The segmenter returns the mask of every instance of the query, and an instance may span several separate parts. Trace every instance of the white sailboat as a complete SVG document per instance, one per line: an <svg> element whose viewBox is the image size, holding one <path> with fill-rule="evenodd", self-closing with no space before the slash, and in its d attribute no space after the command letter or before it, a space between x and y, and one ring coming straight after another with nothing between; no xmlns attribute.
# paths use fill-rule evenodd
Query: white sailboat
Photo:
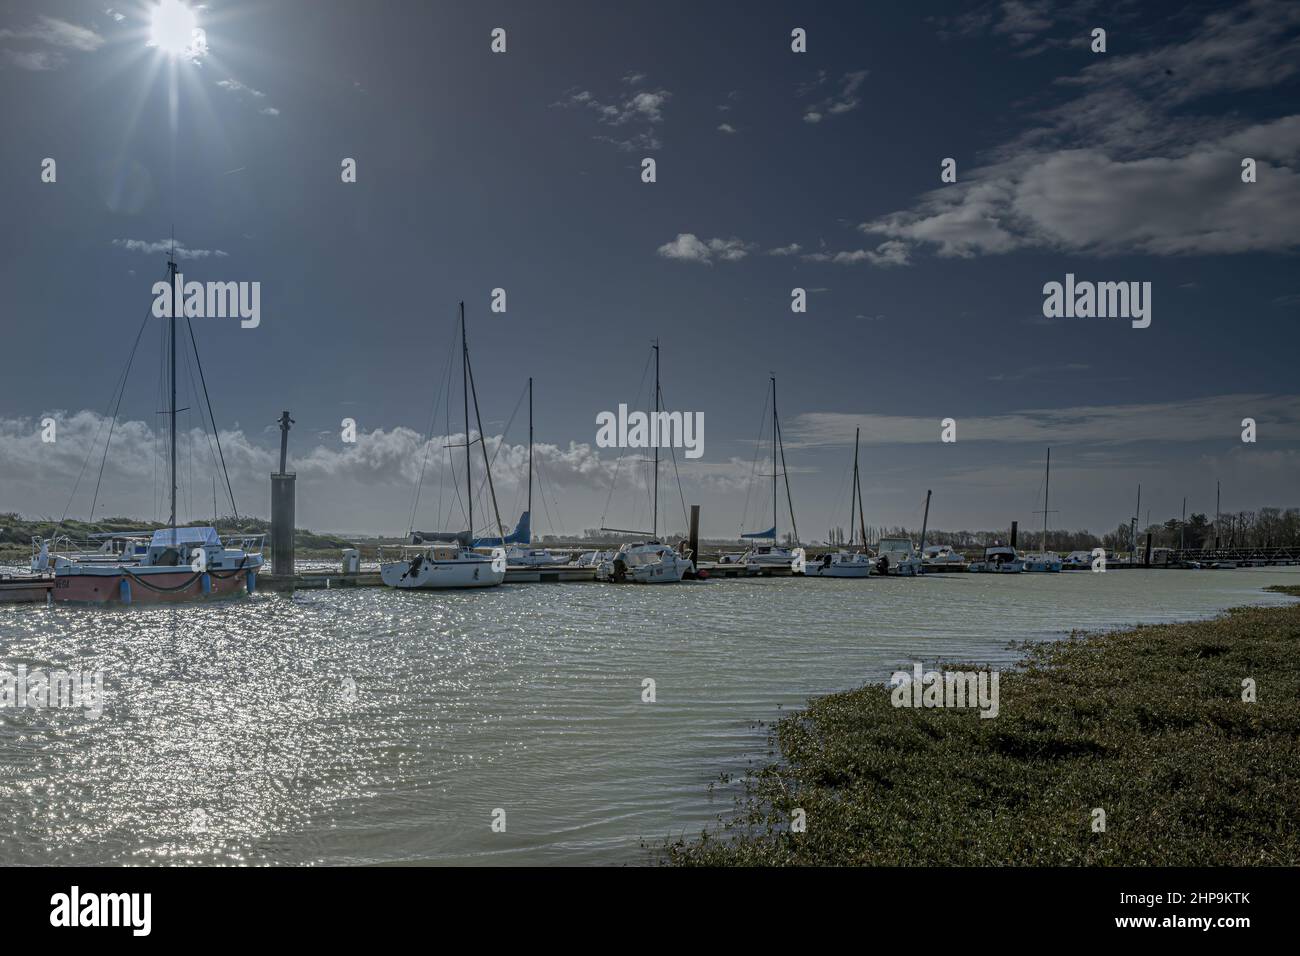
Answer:
<svg viewBox="0 0 1300 956"><path fill-rule="evenodd" d="M481 446L499 539L504 538L477 400L465 329L464 305L460 302L460 315L465 423L466 493L468 530L464 532L409 532L409 543L395 550L381 548L380 569L382 584L399 589L454 589L498 586L504 581L507 568L505 548L494 547L490 556L473 550L473 517L472 446L476 442ZM472 439L468 415L472 396L479 437Z"/></svg>
<svg viewBox="0 0 1300 956"><path fill-rule="evenodd" d="M865 551L865 523L861 506L860 474L858 456L860 429L855 429L855 444L852 486L850 492L850 538L847 550L841 549L804 562L804 576L839 578L864 578L869 576L874 562ZM859 531L855 524L855 516L861 527L862 551L853 551L854 543Z"/></svg>
<svg viewBox="0 0 1300 956"><path fill-rule="evenodd" d="M658 501L659 447L656 441L653 456L652 527L647 541L622 545L612 556L600 561L596 574L597 580L615 583L665 584L681 582L687 574L694 574L693 555L681 553L658 540ZM661 409L660 361L660 347L657 339L653 345L655 372L654 395L654 409L656 416ZM643 534L644 532L602 527L603 531L631 534Z"/></svg>
<svg viewBox="0 0 1300 956"><path fill-rule="evenodd" d="M1050 484L1050 447L1047 452L1044 493L1043 532L1040 551L1026 554L1024 558L1024 570L1028 572L1061 572L1063 565L1061 557L1056 553L1047 550L1048 505L1049 501L1048 495Z"/></svg>
<svg viewBox="0 0 1300 956"><path fill-rule="evenodd" d="M794 569L802 554L802 549L792 549L778 545L778 477L784 477L787 500L791 516L792 529L796 545L798 541L797 526L795 522L787 471L785 467L776 397L776 381L773 375L770 380L771 384L772 410L772 478L773 524L769 530L740 534L741 539L754 540L772 539L770 545L753 545L739 559L750 573L757 574L764 570L777 568ZM778 453L781 467L778 472Z"/></svg>

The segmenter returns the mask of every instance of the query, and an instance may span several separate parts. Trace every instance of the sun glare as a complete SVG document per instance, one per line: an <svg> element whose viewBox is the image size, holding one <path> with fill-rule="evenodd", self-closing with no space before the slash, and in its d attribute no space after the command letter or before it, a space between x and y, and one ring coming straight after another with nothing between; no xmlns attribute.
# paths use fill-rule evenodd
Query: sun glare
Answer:
<svg viewBox="0 0 1300 956"><path fill-rule="evenodd" d="M200 39L196 36L197 20L194 11L180 0L160 0L152 14L150 24L150 45L156 46L159 50L171 56L182 56L188 54Z"/></svg>

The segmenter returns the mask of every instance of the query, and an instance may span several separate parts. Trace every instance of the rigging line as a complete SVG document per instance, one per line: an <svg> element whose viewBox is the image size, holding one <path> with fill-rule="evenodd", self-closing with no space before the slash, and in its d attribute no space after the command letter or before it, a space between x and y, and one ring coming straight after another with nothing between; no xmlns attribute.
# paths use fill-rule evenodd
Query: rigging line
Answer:
<svg viewBox="0 0 1300 956"><path fill-rule="evenodd" d="M766 431L765 425L767 416L768 402L768 394L765 389L762 410L760 416L759 432L760 438L754 443L754 457L751 464L751 472L746 485L746 496L740 529L743 534L748 516L748 510L753 488L759 454L761 450L762 438Z"/></svg>
<svg viewBox="0 0 1300 956"><path fill-rule="evenodd" d="M215 441L232 506L233 515L237 523L239 519L238 510L233 495L233 491L224 459L224 454L221 448L219 435L212 410L208 391L197 346L190 319L186 315L186 324L188 329L205 401L212 424ZM191 388L193 383L191 379Z"/></svg>
<svg viewBox="0 0 1300 956"><path fill-rule="evenodd" d="M408 528L408 537L413 530L421 494L423 478L427 467L430 447L437 418L437 413L441 400L441 391L435 392L430 413L430 422L424 440L424 454L414 496ZM446 388L450 389L449 378L450 372L451 352L449 347L447 351L447 365L444 370L443 378L448 384ZM440 494L439 515L440 520L441 498Z"/></svg>
<svg viewBox="0 0 1300 956"><path fill-rule="evenodd" d="M788 478L788 471L784 456L783 439L779 421L774 408L774 419L776 423L777 443L780 450L781 470L784 477L787 494L788 507L790 511L791 523L795 545L799 544L799 538L797 530L797 524L793 510L792 496Z"/></svg>
<svg viewBox="0 0 1300 956"><path fill-rule="evenodd" d="M614 474L611 480L606 503L601 519L600 526L605 527L608 512L621 468L623 457L621 453L616 459L616 465ZM634 395L640 395L644 386L653 353L653 348L647 356L640 382Z"/></svg>
<svg viewBox="0 0 1300 956"><path fill-rule="evenodd" d="M684 498L684 494L680 477L677 460L675 454L675 447L670 443L669 448L673 463L674 470L682 506L684 519L687 529L689 529L690 521L687 507ZM660 396L661 402L666 405L662 395L662 388L660 388ZM691 413L682 413L685 415Z"/></svg>
<svg viewBox="0 0 1300 956"><path fill-rule="evenodd" d="M116 417L120 407L131 368L141 339L152 313L152 302L134 340L126 367L123 371L114 390L117 397L108 435L97 478L95 491L88 520L93 523L94 519L94 510L115 425ZM55 528L56 532L66 518L80 481L103 426L101 421L95 440L87 454L62 518ZM110 404L114 400L110 396Z"/></svg>

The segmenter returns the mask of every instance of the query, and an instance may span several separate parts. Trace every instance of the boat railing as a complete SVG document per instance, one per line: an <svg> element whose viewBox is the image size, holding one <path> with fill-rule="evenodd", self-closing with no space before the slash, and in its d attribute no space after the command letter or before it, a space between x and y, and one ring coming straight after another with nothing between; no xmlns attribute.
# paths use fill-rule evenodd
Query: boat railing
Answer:
<svg viewBox="0 0 1300 956"><path fill-rule="evenodd" d="M227 535L218 535L222 541L223 547L229 550L239 550L251 555L259 555L263 553L267 533L238 533Z"/></svg>

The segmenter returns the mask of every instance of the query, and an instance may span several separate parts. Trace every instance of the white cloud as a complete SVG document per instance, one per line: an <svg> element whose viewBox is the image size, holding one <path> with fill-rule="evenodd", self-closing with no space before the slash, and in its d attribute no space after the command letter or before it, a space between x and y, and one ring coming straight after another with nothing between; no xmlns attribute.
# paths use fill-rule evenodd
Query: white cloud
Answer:
<svg viewBox="0 0 1300 956"><path fill-rule="evenodd" d="M727 239L715 238L704 241L692 233L681 233L673 240L658 247L658 254L665 258L683 261L691 261L711 264L714 259L731 262L745 258L754 247L735 237Z"/></svg>
<svg viewBox="0 0 1300 956"><path fill-rule="evenodd" d="M1300 441L1300 395L1231 394L1184 401L1121 405L1025 409L1003 415L958 417L958 437L961 442L987 442L1110 445L1133 442L1162 442L1239 441L1242 417L1254 417L1273 442ZM787 426L789 448L801 445L839 445L860 426L864 444L915 444L936 442L939 431L938 417L870 415L815 411L796 416Z"/></svg>
<svg viewBox="0 0 1300 956"><path fill-rule="evenodd" d="M0 29L0 40L9 39L29 40L53 46L84 52L90 52L99 48L105 42L104 38L94 31L53 17L42 15L31 25L17 29Z"/></svg>
<svg viewBox="0 0 1300 956"><path fill-rule="evenodd" d="M1031 247L1097 255L1140 253L1165 256L1294 250L1300 243L1300 220L1285 211L1300 207L1300 113L1249 122L1236 113L1198 115L1184 108L1192 98L1268 88L1300 73L1300 6L1263 0L1209 15L1189 39L1146 52L1095 57L1077 74L1059 79L1057 87L1081 91L1074 98L1036 116L1038 123L992 152L989 161L963 170L959 182L923 194L913 206L862 222L861 231L912 245L928 245L941 256L995 255ZM1048 8L1036 3L1005 3L1000 31L1025 36L1043 28ZM1240 162L1247 155L1259 161L1257 183L1242 183Z"/></svg>
<svg viewBox="0 0 1300 956"><path fill-rule="evenodd" d="M17 68L35 71L42 71L58 69L66 62L66 57L56 52L39 50L19 51L6 49L0 51L3 55L4 61Z"/></svg>
<svg viewBox="0 0 1300 956"><path fill-rule="evenodd" d="M819 123L823 118L849 112L857 108L860 103L858 92L868 74L866 70L845 73L841 79L839 92L806 107L803 116L804 121L811 124ZM819 74L818 86L825 80L825 71Z"/></svg>
<svg viewBox="0 0 1300 956"><path fill-rule="evenodd" d="M187 247L179 241L174 243L172 239L162 239L155 241L150 241L131 239L113 239L110 244L128 251L152 255L165 254L173 250L177 259L196 259L210 257L225 257L229 254L220 249L197 249Z"/></svg>
<svg viewBox="0 0 1300 956"><path fill-rule="evenodd" d="M717 131L728 134L735 134L737 131L735 127L728 123L718 124Z"/></svg>
<svg viewBox="0 0 1300 956"><path fill-rule="evenodd" d="M643 123L644 128L636 132L619 136L599 135L595 139L613 144L626 151L637 149L657 150L663 146L653 129L664 120L663 110L673 95L666 89L642 90L622 95L611 101L602 101L587 90L572 90L565 99L552 104L553 107L582 109L591 111L601 125L620 128ZM644 78L637 74L628 74L636 77ZM625 82L633 82L625 76Z"/></svg>
<svg viewBox="0 0 1300 956"><path fill-rule="evenodd" d="M775 248L768 250L767 254L774 256L789 256L797 254L801 251L802 247L799 243L795 242L785 246Z"/></svg>

